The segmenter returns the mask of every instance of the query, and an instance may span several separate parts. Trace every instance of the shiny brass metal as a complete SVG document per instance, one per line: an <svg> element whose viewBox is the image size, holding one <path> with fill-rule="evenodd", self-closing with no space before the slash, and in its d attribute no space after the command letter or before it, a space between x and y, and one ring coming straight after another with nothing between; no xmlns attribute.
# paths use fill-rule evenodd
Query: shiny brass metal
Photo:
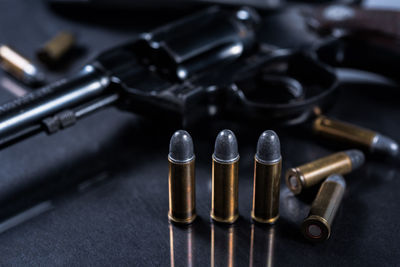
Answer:
<svg viewBox="0 0 400 267"><path fill-rule="evenodd" d="M339 152L319 159L303 165L298 167L289 169L286 173L286 183L289 189L295 194L299 194L304 188L308 188L321 182L325 178L334 173L341 174L345 174L351 172L352 168L352 162L349 156L344 152Z"/></svg>
<svg viewBox="0 0 400 267"><path fill-rule="evenodd" d="M47 64L54 64L64 57L65 54L72 48L75 43L75 36L71 33L63 31L58 34L44 45L37 53L38 58L43 62Z"/></svg>
<svg viewBox="0 0 400 267"><path fill-rule="evenodd" d="M210 216L214 220L218 222L227 223L233 223L237 220L238 216L238 172L239 158L232 162L224 163L225 162L220 162L213 157L212 166L212 207Z"/></svg>
<svg viewBox="0 0 400 267"><path fill-rule="evenodd" d="M340 180L330 180L329 178L324 182L323 182L315 199L312 204L310 212L307 218L302 222L301 230L304 236L309 240L318 242L323 241L329 238L331 233L331 226L339 206L343 197L344 192L346 186L343 178Z"/></svg>
<svg viewBox="0 0 400 267"><path fill-rule="evenodd" d="M313 130L316 134L355 146L369 150L374 141L374 139L377 133L373 131L366 129L360 127L352 124L328 118L324 116L318 116L314 121L313 126Z"/></svg>
<svg viewBox="0 0 400 267"><path fill-rule="evenodd" d="M182 163L175 162L169 158L169 211L168 216L170 220L177 223L181 223L188 224L194 221L196 217L195 185L195 161L194 159L188 162Z"/></svg>
<svg viewBox="0 0 400 267"><path fill-rule="evenodd" d="M29 83L32 77L37 74L37 70L35 66L27 59L11 48L5 45L0 45L0 64L3 69L21 81Z"/></svg>
<svg viewBox="0 0 400 267"><path fill-rule="evenodd" d="M282 159L276 162L267 164L261 162L255 157L254 177L253 190L253 206L251 215L253 220L260 223L267 223L271 224L275 222L279 217L279 203L280 183L281 171Z"/></svg>

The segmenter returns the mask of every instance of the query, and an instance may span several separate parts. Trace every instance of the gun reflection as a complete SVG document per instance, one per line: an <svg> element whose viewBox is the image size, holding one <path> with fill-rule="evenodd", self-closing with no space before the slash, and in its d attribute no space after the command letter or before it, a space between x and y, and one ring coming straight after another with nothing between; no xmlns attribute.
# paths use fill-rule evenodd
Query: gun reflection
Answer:
<svg viewBox="0 0 400 267"><path fill-rule="evenodd" d="M180 226L173 225L173 223L169 223L170 243L170 247L171 267L180 266L184 266L193 267L194 258L193 260L194 252L194 242L192 225Z"/></svg>
<svg viewBox="0 0 400 267"><path fill-rule="evenodd" d="M235 242L235 229L233 225L226 226L224 225L218 225L213 223L211 226L211 267L220 266L226 266L230 267L234 266Z"/></svg>
<svg viewBox="0 0 400 267"><path fill-rule="evenodd" d="M274 266L274 260L275 238L275 230L274 226L270 226L267 228L253 224L251 226L251 235L250 254L249 267L258 266L266 266L270 267Z"/></svg>

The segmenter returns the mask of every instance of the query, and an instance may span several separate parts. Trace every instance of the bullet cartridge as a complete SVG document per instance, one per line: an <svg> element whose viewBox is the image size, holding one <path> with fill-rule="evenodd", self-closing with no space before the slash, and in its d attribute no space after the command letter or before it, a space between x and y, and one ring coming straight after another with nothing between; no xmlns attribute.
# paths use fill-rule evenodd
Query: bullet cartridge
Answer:
<svg viewBox="0 0 400 267"><path fill-rule="evenodd" d="M75 36L71 33L64 31L58 34L44 45L37 53L37 57L44 63L49 65L53 65L58 63L71 49L75 43Z"/></svg>
<svg viewBox="0 0 400 267"><path fill-rule="evenodd" d="M214 153L212 157L212 199L211 218L215 221L225 223L234 223L238 217L238 173L239 157L237 141L233 132L229 130L223 130L218 135L216 139Z"/></svg>
<svg viewBox="0 0 400 267"><path fill-rule="evenodd" d="M194 221L196 217L195 184L195 160L192 137L185 131L181 130L175 132L170 141L170 148L168 157L169 163L169 211L168 216L171 221L178 223L188 224Z"/></svg>
<svg viewBox="0 0 400 267"><path fill-rule="evenodd" d="M253 193L253 206L251 215L253 220L260 223L274 223L279 217L279 203L280 183L282 160L280 149L280 142L277 134L273 131L269 130L264 132L259 138L257 146L257 151L255 157L255 159Z"/></svg>
<svg viewBox="0 0 400 267"><path fill-rule="evenodd" d="M331 233L331 226L341 202L346 186L345 181L341 175L333 174L326 179L322 184L316 197L312 204L308 217L302 222L301 230L305 238L309 240L318 242L323 241L329 238Z"/></svg>
<svg viewBox="0 0 400 267"><path fill-rule="evenodd" d="M335 153L298 167L289 169L286 173L286 183L289 189L295 194L299 194L303 189L311 187L319 183L331 174L346 174L360 167L364 163L365 159L364 154L358 150L348 150L341 152Z"/></svg>
<svg viewBox="0 0 400 267"><path fill-rule="evenodd" d="M314 120L313 127L313 131L318 135L342 142L359 148L369 152L395 157L398 153L399 149L398 143L388 137L376 132L352 124L329 118L325 116L319 116Z"/></svg>
<svg viewBox="0 0 400 267"><path fill-rule="evenodd" d="M4 45L0 45L0 65L4 70L12 75L19 80L28 85L34 85L42 83L44 80L44 76L39 71L30 61L8 46Z"/></svg>

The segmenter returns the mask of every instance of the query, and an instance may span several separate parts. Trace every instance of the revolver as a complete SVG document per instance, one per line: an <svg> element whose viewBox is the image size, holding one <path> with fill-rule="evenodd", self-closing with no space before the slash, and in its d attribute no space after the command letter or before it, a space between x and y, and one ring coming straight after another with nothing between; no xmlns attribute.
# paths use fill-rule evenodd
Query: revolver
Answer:
<svg viewBox="0 0 400 267"><path fill-rule="evenodd" d="M287 124L303 121L310 115L313 106L322 104L335 89L336 77L331 69L313 58L295 50L281 49L260 44L257 37L260 21L260 17L254 9L244 7L239 9L223 9L214 6L147 33L142 34L136 39L102 53L73 77L61 80L37 90L25 96L0 106L0 145L5 146L36 133L43 131L51 134L70 126L82 117L102 108L110 105L154 119L174 121L186 125L205 117L221 117L237 120L259 120ZM306 87L311 89L305 95Z"/></svg>

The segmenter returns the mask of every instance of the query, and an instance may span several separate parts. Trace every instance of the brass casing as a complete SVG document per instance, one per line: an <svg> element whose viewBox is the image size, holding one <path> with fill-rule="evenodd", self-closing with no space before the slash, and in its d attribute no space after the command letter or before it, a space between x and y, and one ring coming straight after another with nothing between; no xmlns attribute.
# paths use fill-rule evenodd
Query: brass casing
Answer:
<svg viewBox="0 0 400 267"><path fill-rule="evenodd" d="M174 222L187 224L193 222L196 217L195 183L195 161L194 159L189 162L181 163L175 162L169 158L169 211L168 215L169 219Z"/></svg>
<svg viewBox="0 0 400 267"><path fill-rule="evenodd" d="M344 194L345 188L343 185L334 181L327 181L322 184L316 197L312 204L311 210L307 218L303 222L301 228L302 233L308 240L315 241L321 241L325 240L329 238L331 233L331 226L335 216ZM310 227L316 227L320 229L321 233L319 236L313 236L309 231Z"/></svg>
<svg viewBox="0 0 400 267"><path fill-rule="evenodd" d="M327 156L311 162L298 167L289 169L286 173L286 183L289 189L295 194L299 194L304 188L308 188L321 182L325 178L332 174L345 174L351 172L352 168L352 163L350 157L344 152L339 152L334 154ZM296 179L297 187L292 186L291 179Z"/></svg>
<svg viewBox="0 0 400 267"><path fill-rule="evenodd" d="M357 147L362 148L370 149L371 146L377 133L370 130L359 127L355 125L337 120L330 119L324 116L318 116L314 121L313 125L313 129L316 134L342 142L350 144Z"/></svg>
<svg viewBox="0 0 400 267"><path fill-rule="evenodd" d="M3 69L15 77L20 80L25 80L27 75L33 73L36 69L29 60L24 57L11 48L5 45L0 45L0 64Z"/></svg>
<svg viewBox="0 0 400 267"><path fill-rule="evenodd" d="M279 205L280 185L281 169L282 163L282 159L274 163L265 164L261 162L255 157L254 177L253 190L253 206L251 215L253 220L260 223L268 223L273 224L279 217Z"/></svg>
<svg viewBox="0 0 400 267"><path fill-rule="evenodd" d="M237 220L238 216L238 172L239 158L232 162L227 163L218 161L213 156L212 165L212 206L210 215L212 219L218 222L227 223L233 223Z"/></svg>
<svg viewBox="0 0 400 267"><path fill-rule="evenodd" d="M45 44L43 48L39 50L37 54L40 60L46 63L55 63L61 59L70 49L74 44L75 42L75 36L72 34L68 32L61 32L58 34L53 38Z"/></svg>

